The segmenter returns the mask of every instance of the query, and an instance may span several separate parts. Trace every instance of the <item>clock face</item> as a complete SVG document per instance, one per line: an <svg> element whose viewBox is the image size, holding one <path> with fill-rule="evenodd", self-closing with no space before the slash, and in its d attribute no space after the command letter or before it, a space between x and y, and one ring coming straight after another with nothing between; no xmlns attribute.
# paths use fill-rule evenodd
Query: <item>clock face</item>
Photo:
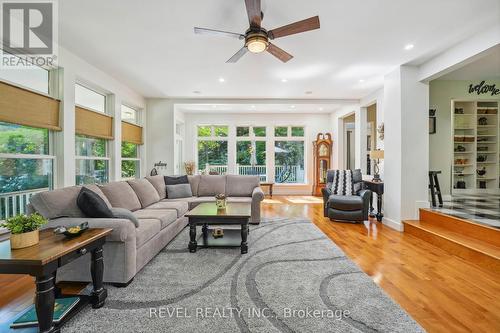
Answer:
<svg viewBox="0 0 500 333"><path fill-rule="evenodd" d="M321 144L319 147L318 152L319 156L328 156L328 148L325 144Z"/></svg>

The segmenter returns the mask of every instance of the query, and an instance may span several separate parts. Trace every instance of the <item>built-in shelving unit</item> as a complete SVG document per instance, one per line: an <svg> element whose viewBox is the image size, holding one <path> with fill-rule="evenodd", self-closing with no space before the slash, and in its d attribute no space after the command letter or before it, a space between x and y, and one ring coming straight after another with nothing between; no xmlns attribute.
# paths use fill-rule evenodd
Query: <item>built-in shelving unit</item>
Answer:
<svg viewBox="0 0 500 333"><path fill-rule="evenodd" d="M500 161L499 140L500 136L499 107L499 101L452 101L451 111L452 115L452 137L453 145L452 176L453 192L457 193L462 192L474 193L479 192L499 191L500 185Z"/></svg>

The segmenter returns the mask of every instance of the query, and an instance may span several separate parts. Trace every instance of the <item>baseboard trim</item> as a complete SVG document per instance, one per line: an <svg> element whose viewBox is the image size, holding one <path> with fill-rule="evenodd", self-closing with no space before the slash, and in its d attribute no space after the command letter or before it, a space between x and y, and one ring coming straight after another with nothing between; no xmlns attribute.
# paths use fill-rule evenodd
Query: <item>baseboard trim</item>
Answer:
<svg viewBox="0 0 500 333"><path fill-rule="evenodd" d="M385 217L382 219L382 223L387 226L400 232L402 232L404 231L404 227L402 223Z"/></svg>

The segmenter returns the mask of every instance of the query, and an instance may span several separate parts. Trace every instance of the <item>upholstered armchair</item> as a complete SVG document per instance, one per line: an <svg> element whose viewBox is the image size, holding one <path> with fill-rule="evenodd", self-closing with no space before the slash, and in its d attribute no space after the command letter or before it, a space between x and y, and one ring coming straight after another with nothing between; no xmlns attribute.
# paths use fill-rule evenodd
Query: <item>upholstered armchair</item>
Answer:
<svg viewBox="0 0 500 333"><path fill-rule="evenodd" d="M371 196L372 194L370 190L363 189L362 174L360 168L352 171L354 191L353 190L353 195L336 195L332 194L331 189L333 178L333 170L329 170L327 173L327 183L326 187L322 189L324 204L324 216L336 221L356 223L357 222L362 222L369 219L368 218Z"/></svg>

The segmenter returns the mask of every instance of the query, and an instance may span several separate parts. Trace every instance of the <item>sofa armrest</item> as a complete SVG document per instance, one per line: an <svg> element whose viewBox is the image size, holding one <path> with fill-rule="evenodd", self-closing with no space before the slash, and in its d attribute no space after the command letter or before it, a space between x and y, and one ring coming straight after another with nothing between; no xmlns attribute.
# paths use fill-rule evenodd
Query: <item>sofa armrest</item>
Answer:
<svg viewBox="0 0 500 333"><path fill-rule="evenodd" d="M321 189L321 191L323 196L324 212L324 216L327 217L328 215L328 200L330 196L332 193L330 188L326 187L325 187Z"/></svg>
<svg viewBox="0 0 500 333"><path fill-rule="evenodd" d="M368 220L368 216L369 212L371 199L372 193L371 191L367 189L363 189L358 192L358 195L362 197L363 201L363 215L365 220Z"/></svg>
<svg viewBox="0 0 500 333"><path fill-rule="evenodd" d="M62 218L53 219L43 226L43 229L50 228L54 228L60 226L71 226L78 225L84 222L88 222L89 228L110 228L114 230L106 237L106 241L117 242L126 242L135 239L136 232L134 223L127 219L105 218L78 218L60 217Z"/></svg>
<svg viewBox="0 0 500 333"><path fill-rule="evenodd" d="M263 191L260 187L255 187L252 193L252 199L254 200L258 200L259 202L264 200L265 196L265 195Z"/></svg>

